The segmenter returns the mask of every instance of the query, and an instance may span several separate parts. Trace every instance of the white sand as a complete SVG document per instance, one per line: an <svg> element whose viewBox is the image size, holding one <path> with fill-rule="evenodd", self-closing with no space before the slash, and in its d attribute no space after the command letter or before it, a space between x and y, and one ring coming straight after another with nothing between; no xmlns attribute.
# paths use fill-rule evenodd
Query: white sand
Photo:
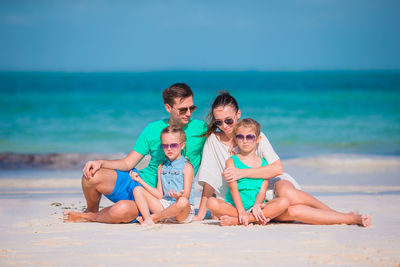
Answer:
<svg viewBox="0 0 400 267"><path fill-rule="evenodd" d="M337 161L323 161L316 159L316 165L309 165L315 159L308 159L304 165L295 160L284 163L285 169L289 169L289 173L296 174L296 179L302 182L304 190L317 193L317 197L333 208L340 211L354 211L373 215L373 226L366 228L345 225L319 226L300 224L270 224L266 226L253 226L220 227L217 221L209 220L182 225L163 224L151 229L146 229L137 224L62 223L62 214L65 209L83 210L85 203L84 198L79 187L80 177L52 180L51 178L37 179L33 182L26 179L0 179L0 252L0 266L30 265L47 266L119 266L129 264L137 266L190 266L209 265L214 266L241 265L304 266L329 264L335 266L400 266L400 169L395 162L385 166L389 169L376 167L376 162L356 161L359 167L345 166ZM374 169L368 173L363 173L364 164ZM101 204L104 208L112 203L103 198ZM53 207L52 203L62 203ZM336 174L339 167L342 171ZM321 175L321 180L315 179Z"/></svg>
<svg viewBox="0 0 400 267"><path fill-rule="evenodd" d="M368 228L344 225L324 226L316 226L300 224L272 224L265 226L255 226L219 227L216 221L209 220L182 225L162 224L153 229L145 229L137 224L112 225L95 223L62 223L62 213L66 208L81 209L85 203L83 197L53 196L44 197L36 195L33 199L0 199L0 266L13 265L67 266L74 265L106 266L133 263L139 266L163 264L172 265L239 265L245 263L281 266L302 266L328 264L352 266L398 266L400 262L400 195L367 195L319 196L321 200L338 210L356 210L363 213L371 213L374 217L373 225ZM102 199L102 205L107 206L110 201ZM55 202L61 202L62 206L51 206Z"/></svg>

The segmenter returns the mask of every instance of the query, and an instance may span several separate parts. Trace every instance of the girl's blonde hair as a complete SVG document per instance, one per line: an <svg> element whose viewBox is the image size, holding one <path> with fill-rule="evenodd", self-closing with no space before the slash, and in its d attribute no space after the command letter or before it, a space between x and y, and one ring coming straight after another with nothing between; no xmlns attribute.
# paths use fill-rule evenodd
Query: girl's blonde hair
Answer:
<svg viewBox="0 0 400 267"><path fill-rule="evenodd" d="M260 135L261 131L261 126L258 122L253 119L249 118L245 118L241 120L235 125L234 132L236 134L239 127L241 127L252 128L254 131L257 137Z"/></svg>
<svg viewBox="0 0 400 267"><path fill-rule="evenodd" d="M183 129L175 126L168 126L162 130L160 135L160 139L161 139L163 134L168 134L166 133L175 134L179 134L180 145L181 144L185 142L187 138L185 133ZM189 162L189 160L186 156L186 142L183 149L184 152L183 155ZM166 159L164 163L163 162L163 166L167 160L167 156Z"/></svg>

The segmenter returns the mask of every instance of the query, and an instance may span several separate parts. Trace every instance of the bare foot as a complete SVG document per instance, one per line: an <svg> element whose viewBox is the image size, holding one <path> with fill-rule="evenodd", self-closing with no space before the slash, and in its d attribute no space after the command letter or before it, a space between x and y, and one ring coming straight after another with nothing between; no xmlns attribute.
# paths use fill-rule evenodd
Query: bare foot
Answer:
<svg viewBox="0 0 400 267"><path fill-rule="evenodd" d="M220 225L223 226L230 226L239 225L239 222L237 217L233 217L225 215L220 217Z"/></svg>
<svg viewBox="0 0 400 267"><path fill-rule="evenodd" d="M141 224L143 224L144 220L142 216L139 216L135 219Z"/></svg>
<svg viewBox="0 0 400 267"><path fill-rule="evenodd" d="M372 223L372 216L370 215L361 215L361 223L360 225L364 227L367 227L371 225Z"/></svg>
<svg viewBox="0 0 400 267"><path fill-rule="evenodd" d="M88 222L89 220L89 218L88 213L77 212L71 211L64 211L63 216L63 221L66 222Z"/></svg>
<svg viewBox="0 0 400 267"><path fill-rule="evenodd" d="M200 217L201 216L196 215L193 217L193 221L201 221L204 219Z"/></svg>

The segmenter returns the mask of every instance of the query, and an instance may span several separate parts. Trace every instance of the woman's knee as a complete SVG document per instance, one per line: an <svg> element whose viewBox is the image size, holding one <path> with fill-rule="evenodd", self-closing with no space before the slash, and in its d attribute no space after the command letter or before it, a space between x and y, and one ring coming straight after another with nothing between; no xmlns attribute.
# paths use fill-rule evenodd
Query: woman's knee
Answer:
<svg viewBox="0 0 400 267"><path fill-rule="evenodd" d="M296 189L291 182L285 180L281 180L279 181L278 181L275 187L276 194L280 197L284 197L289 199L290 202L291 198L295 197L296 191Z"/></svg>

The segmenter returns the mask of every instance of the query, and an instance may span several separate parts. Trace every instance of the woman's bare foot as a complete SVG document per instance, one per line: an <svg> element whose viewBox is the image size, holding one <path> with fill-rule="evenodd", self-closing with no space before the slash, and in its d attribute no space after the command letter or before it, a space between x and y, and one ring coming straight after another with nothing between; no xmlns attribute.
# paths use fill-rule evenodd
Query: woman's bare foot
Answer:
<svg viewBox="0 0 400 267"><path fill-rule="evenodd" d="M361 215L361 223L360 225L364 227L367 227L371 225L372 223L372 216L370 215Z"/></svg>
<svg viewBox="0 0 400 267"><path fill-rule="evenodd" d="M239 221L237 217L233 217L225 215L220 217L220 225L223 226L230 226L239 225Z"/></svg>
<svg viewBox="0 0 400 267"><path fill-rule="evenodd" d="M63 221L66 222L75 222L73 223L82 222L86 222L90 221L90 213L86 213L70 211L64 211L63 214Z"/></svg>

